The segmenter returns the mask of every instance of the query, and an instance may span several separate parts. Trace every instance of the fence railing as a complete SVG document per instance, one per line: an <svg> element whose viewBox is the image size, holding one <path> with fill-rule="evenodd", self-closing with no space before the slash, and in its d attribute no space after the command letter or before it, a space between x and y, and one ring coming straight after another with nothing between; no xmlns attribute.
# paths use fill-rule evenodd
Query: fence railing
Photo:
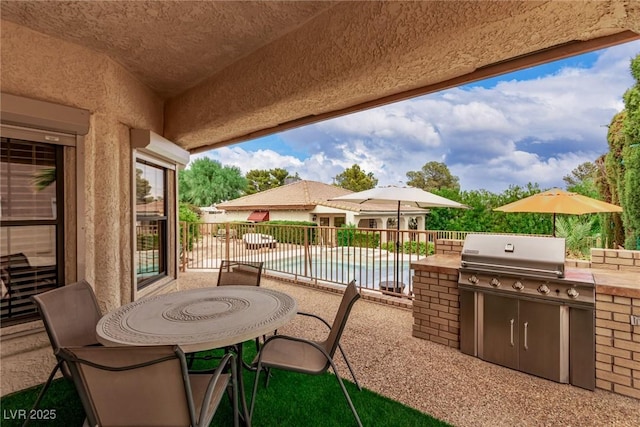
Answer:
<svg viewBox="0 0 640 427"><path fill-rule="evenodd" d="M264 261L266 272L291 276L295 279L302 278L309 280L346 284L353 279L363 288L379 291L401 297L412 298L412 279L411 262L436 252L439 240L464 240L468 234L480 232L432 230L426 231L378 229L342 227L307 226L241 223L191 223L181 222L181 232L181 254L181 269L217 269L222 260ZM600 247L601 241L589 240L591 247Z"/></svg>
<svg viewBox="0 0 640 427"><path fill-rule="evenodd" d="M431 231L372 229L367 228L306 226L238 223L183 223L181 225L181 266L187 269L217 269L223 260L263 261L267 273L282 274L310 280L345 284L354 278L362 288L374 290L400 297L412 298L412 272L409 264L434 252L437 238L436 233Z"/></svg>

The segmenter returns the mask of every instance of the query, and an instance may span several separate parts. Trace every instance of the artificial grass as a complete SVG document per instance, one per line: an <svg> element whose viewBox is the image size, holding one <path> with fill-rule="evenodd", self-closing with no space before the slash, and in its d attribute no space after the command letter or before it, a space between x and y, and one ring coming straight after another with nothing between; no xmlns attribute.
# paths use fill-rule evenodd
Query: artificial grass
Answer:
<svg viewBox="0 0 640 427"><path fill-rule="evenodd" d="M256 427L306 426L311 427L342 427L356 424L355 419L350 409L335 377L330 373L314 376L277 370L273 370L268 389L264 385L265 372L261 373L252 423ZM364 426L412 427L447 426L448 424L366 389L359 391L353 383L345 380L345 384ZM41 409L55 410L56 419L45 421L35 420L30 423L31 426L81 426L84 420L84 412L78 396L72 383L63 379L55 380L40 405ZM0 399L2 419L0 424L4 427L22 426L23 421L14 416L17 410L23 409L28 411L37 397L40 386L7 395ZM232 426L232 409L229 399L223 398L211 426ZM256 373L244 370L244 383L249 405ZM245 360L251 361L255 354L254 341L248 341L243 348ZM204 368L208 362L195 361L194 369Z"/></svg>

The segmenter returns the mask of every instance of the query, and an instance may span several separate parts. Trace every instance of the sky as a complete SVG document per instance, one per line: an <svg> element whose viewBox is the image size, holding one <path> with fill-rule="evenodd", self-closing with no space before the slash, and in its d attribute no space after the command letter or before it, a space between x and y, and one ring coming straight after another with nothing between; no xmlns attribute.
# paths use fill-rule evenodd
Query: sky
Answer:
<svg viewBox="0 0 640 427"><path fill-rule="evenodd" d="M592 162L609 150L606 139L608 125L615 114L624 108L622 96L634 83L630 73L630 60L640 53L640 40L621 45L392 104L367 110L242 143L212 150L192 156L191 160L205 156L218 161L225 166L237 166L243 174L253 169L283 168L303 178L331 184L334 177L356 163L367 173L372 172L378 180L378 186L406 184L408 171L418 171L427 163L433 161L445 163L453 175L459 178L462 191L484 189L498 194L512 185L525 186L529 183L537 183L542 190L554 187L565 188L563 178L583 162Z"/></svg>

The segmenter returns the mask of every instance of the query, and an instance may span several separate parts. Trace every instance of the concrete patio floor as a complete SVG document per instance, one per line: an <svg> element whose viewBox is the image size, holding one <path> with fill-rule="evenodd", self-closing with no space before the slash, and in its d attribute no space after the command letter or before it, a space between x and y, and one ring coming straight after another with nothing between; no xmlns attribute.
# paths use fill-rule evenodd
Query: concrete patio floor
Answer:
<svg viewBox="0 0 640 427"><path fill-rule="evenodd" d="M640 401L601 390L590 391L564 384L560 384L489 363L464 354L457 350L411 336L413 320L411 310L361 299L355 304L341 341L362 386L456 426L640 426ZM331 323L342 295L263 277L261 286L285 292L295 298L298 304L298 310L320 315ZM299 316L278 333L313 338L324 338L327 329L317 321ZM179 289L216 285L217 272L190 272L180 274ZM344 364L339 360L342 377L349 379L349 374Z"/></svg>

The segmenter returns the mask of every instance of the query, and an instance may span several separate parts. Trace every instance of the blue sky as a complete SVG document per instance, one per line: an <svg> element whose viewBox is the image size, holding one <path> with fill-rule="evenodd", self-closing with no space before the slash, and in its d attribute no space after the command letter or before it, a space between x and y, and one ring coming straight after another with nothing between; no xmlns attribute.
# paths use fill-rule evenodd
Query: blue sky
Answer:
<svg viewBox="0 0 640 427"><path fill-rule="evenodd" d="M640 52L640 40L622 45L404 101L356 113L273 135L195 155L191 159L206 156L229 166L238 166L244 174L251 169L284 168L302 178L331 183L336 175L356 163L379 179L379 185L402 185L406 180L406 172L419 170L428 161L445 162L453 175L459 176L462 190L484 189L498 193L512 185L524 186L529 182L538 183L542 189L565 186L562 178L583 162L594 160L609 149L606 140L607 126L614 115L625 107L621 97L633 83L629 70L630 60Z"/></svg>

